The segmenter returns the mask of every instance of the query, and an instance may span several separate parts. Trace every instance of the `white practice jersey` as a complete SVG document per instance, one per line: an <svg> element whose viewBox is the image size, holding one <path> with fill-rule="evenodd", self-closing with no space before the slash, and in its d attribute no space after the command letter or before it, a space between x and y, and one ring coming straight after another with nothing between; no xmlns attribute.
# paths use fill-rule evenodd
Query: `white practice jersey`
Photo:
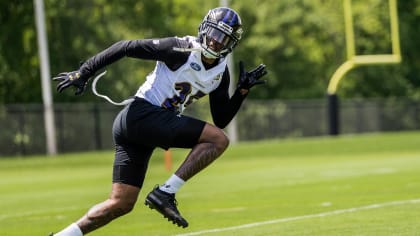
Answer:
<svg viewBox="0 0 420 236"><path fill-rule="evenodd" d="M162 61L157 61L154 71L148 75L146 80L138 90L136 96L143 98L155 105L164 107L168 109L172 109L182 113L187 106L196 100L208 94L214 90L219 86L223 74L227 66L226 59L222 58L219 62L218 65L210 69L206 70L201 59L201 51L192 51L187 61L180 67L177 70L173 71ZM199 43L192 41L195 47L200 47ZM159 44L159 41L154 42Z"/></svg>

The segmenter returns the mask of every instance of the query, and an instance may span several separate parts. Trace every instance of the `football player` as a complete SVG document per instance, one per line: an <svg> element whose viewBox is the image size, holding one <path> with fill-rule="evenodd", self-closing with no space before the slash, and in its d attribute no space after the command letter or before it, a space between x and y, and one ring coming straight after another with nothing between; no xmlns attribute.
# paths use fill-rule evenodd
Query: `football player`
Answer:
<svg viewBox="0 0 420 236"><path fill-rule="evenodd" d="M146 80L139 88L133 99L119 113L115 119L112 130L115 144L115 160L113 166L113 179L112 190L108 199L94 206L80 219L54 235L61 236L80 236L88 233L131 211L135 205L144 180L149 160L155 148L186 148L191 150L177 170L161 185L157 185L146 197L145 204L158 212L180 227L188 227L188 222L182 216L177 208L175 194L187 181L210 164L223 153L228 146L229 140L222 129L227 126L237 112L252 86L265 83L259 79L267 73L265 66L262 64L249 72L245 71L243 63L239 63L240 71L237 86L232 97L228 93L230 80L226 57L236 47L242 36L243 30L241 20L236 11L226 7L219 7L209 11L200 24L197 37L190 36L120 41L87 60L75 71L61 73L52 80L59 81L57 88L59 93L70 87L76 87L76 94L81 94L85 89L89 79L106 66L126 57L157 61L153 72L148 75ZM214 124L183 115L184 109L198 99L209 94L210 108Z"/></svg>

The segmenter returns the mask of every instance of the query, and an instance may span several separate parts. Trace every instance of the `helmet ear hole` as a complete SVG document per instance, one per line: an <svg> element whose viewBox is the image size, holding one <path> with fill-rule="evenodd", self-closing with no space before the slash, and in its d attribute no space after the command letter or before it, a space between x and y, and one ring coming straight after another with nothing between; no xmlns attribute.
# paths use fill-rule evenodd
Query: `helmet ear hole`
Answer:
<svg viewBox="0 0 420 236"><path fill-rule="evenodd" d="M241 20L238 14L233 10L229 8L225 7L221 7L210 10L204 18L198 28L198 35L199 41L203 49L203 54L209 56L217 58L226 56L229 53L233 51L233 49L241 39L243 33ZM212 40L222 45L221 49L212 47L208 44L209 40Z"/></svg>

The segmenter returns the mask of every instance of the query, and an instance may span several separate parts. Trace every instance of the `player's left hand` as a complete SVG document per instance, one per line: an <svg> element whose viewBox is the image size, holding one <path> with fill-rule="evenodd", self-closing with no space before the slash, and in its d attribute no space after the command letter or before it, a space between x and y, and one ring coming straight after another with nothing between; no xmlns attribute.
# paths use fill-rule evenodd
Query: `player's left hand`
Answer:
<svg viewBox="0 0 420 236"><path fill-rule="evenodd" d="M63 90L71 86L77 87L76 88L75 96L76 95L82 94L86 87L87 82L89 78L88 77L83 75L79 70L75 70L77 71L68 72L64 72L59 74L55 77L52 80L61 82L57 85L57 91L61 93Z"/></svg>
<svg viewBox="0 0 420 236"><path fill-rule="evenodd" d="M267 74L266 67L264 64L260 64L259 66L248 72L244 70L244 65L242 61L240 61L239 64L239 69L240 71L239 78L237 86L238 89L243 89L248 90L252 87L256 85L266 84L266 80L260 80L260 78Z"/></svg>

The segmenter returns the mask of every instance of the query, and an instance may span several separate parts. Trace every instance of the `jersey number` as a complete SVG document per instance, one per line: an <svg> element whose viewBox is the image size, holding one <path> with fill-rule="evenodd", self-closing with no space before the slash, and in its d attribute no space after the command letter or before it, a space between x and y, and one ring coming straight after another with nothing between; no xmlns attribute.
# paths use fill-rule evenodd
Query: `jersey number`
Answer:
<svg viewBox="0 0 420 236"><path fill-rule="evenodd" d="M162 108L163 107L170 110L174 110L178 108L179 104L184 104L185 108L186 107L194 101L194 99L198 99L206 95L206 94L201 91L199 91L195 94L191 95L192 87L190 83L186 82L180 82L182 83L177 83L175 84L175 88L179 93L179 95L175 95L175 96L171 98L167 98L162 104ZM188 96L188 100L189 101L185 102L187 98Z"/></svg>

